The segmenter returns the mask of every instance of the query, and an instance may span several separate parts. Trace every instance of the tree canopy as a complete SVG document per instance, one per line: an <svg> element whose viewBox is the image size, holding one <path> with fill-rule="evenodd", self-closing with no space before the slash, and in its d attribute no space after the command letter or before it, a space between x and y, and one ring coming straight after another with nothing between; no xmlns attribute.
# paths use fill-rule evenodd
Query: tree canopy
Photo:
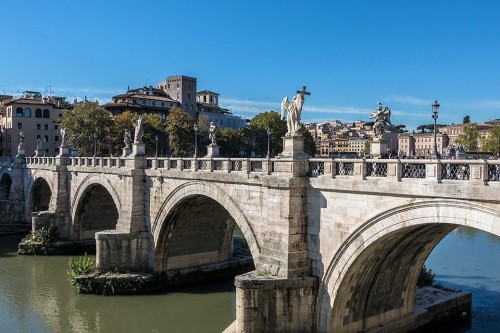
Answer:
<svg viewBox="0 0 500 333"><path fill-rule="evenodd" d="M270 146L270 157L273 157L282 152L283 148L282 137L286 135L287 129L286 121L280 119L280 115L275 111L269 111L258 114L250 120L249 129L252 136L251 141L253 146L253 150L257 156L261 156L263 157L267 155L267 145L268 135L267 130L270 130L269 140Z"/></svg>
<svg viewBox="0 0 500 333"><path fill-rule="evenodd" d="M166 119L166 130L172 157L191 157L194 153L194 143L195 137L194 126L195 122L191 115L179 108L173 108L170 112Z"/></svg>
<svg viewBox="0 0 500 333"><path fill-rule="evenodd" d="M474 124L469 124L465 125L462 132L457 139L456 142L467 147L468 151L476 151L478 148L479 134L477 128Z"/></svg>
<svg viewBox="0 0 500 333"><path fill-rule="evenodd" d="M500 126L496 126L492 128L491 128L489 132L489 135L485 141L484 150L495 154L500 157Z"/></svg>
<svg viewBox="0 0 500 333"><path fill-rule="evenodd" d="M109 135L109 129L112 123L111 116L109 112L95 103L89 102L84 102L84 103L76 107L72 110L64 110L63 114L59 121L59 127L68 129L67 130L69 141L72 145L77 147L80 155L89 156L93 154L96 147L96 142L105 142L106 137Z"/></svg>

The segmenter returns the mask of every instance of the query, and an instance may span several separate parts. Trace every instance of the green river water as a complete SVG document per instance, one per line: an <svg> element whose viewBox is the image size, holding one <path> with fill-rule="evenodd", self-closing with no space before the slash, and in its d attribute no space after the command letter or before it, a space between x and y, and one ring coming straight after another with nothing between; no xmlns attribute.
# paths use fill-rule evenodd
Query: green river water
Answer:
<svg viewBox="0 0 500 333"><path fill-rule="evenodd" d="M222 332L234 319L234 292L233 279L227 279L195 286L175 289L175 291L143 296L111 296L81 295L67 282L66 273L69 256L18 256L16 252L21 236L0 236L0 333L33 332L143 332L203 333ZM473 291L473 318L470 324L438 330L441 332L452 332L495 333L500 332L500 240L490 235L461 228L445 238L432 253L426 264L437 274L436 278L444 285Z"/></svg>

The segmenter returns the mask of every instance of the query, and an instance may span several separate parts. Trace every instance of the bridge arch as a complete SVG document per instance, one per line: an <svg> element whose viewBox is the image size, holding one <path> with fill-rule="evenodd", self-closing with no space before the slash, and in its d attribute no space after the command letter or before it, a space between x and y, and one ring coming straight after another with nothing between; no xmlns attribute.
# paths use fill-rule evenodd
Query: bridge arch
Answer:
<svg viewBox="0 0 500 333"><path fill-rule="evenodd" d="M12 179L10 175L7 173L3 173L0 177L0 200L9 200L11 192L12 183Z"/></svg>
<svg viewBox="0 0 500 333"><path fill-rule="evenodd" d="M95 239L95 233L99 231L115 229L118 221L120 212L122 212L122 205L117 191L107 179L104 180L97 175L90 175L85 177L76 190L71 203L71 215L73 223L73 227L72 231L74 240Z"/></svg>
<svg viewBox="0 0 500 333"><path fill-rule="evenodd" d="M458 226L467 226L500 236L500 210L496 207L457 200L434 200L413 203L387 210L371 218L354 231L344 242L327 267L318 294L316 308L316 323L319 332L329 332L360 331L412 313L417 279L423 264L434 248L446 235Z"/></svg>
<svg viewBox="0 0 500 333"><path fill-rule="evenodd" d="M50 210L51 206L51 202L53 198L53 195L56 191L54 183L52 182L52 178L50 173L44 170L36 170L32 175L28 184L26 194L27 192L27 200L25 201L25 205L26 221L31 221L31 212L45 211Z"/></svg>
<svg viewBox="0 0 500 333"><path fill-rule="evenodd" d="M176 223L176 217L188 208L194 205L198 206L198 211L205 209L210 209L212 214L217 215L222 220L227 219L225 231L221 231L224 226L219 222L211 221L206 211L204 212L207 222L225 234L223 238L224 245L222 246L227 248L229 239L235 224L239 227L248 244L252 257L256 260L260 254L260 247L250 224L243 212L235 201L221 188L217 185L202 181L193 181L182 185L176 188L164 201L151 226L155 250L155 260L154 269L158 274L167 271L168 252L166 246L171 236Z"/></svg>

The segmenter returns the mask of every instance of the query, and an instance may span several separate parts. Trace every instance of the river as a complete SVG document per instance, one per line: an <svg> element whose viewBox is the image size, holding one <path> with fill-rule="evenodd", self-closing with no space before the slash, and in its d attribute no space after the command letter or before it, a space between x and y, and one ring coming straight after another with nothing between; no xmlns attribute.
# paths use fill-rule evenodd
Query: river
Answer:
<svg viewBox="0 0 500 333"><path fill-rule="evenodd" d="M0 332L48 332L145 332L202 333L221 332L234 320L234 288L232 279L177 289L171 292L140 296L112 296L80 295L65 278L69 256L18 256L16 250L21 236L1 236L0 243ZM500 239L482 232L461 228L448 236L438 245L429 258L426 265L436 273L437 280L446 286L473 291L473 318L470 324L449 328L447 332L464 332L483 333L500 331Z"/></svg>

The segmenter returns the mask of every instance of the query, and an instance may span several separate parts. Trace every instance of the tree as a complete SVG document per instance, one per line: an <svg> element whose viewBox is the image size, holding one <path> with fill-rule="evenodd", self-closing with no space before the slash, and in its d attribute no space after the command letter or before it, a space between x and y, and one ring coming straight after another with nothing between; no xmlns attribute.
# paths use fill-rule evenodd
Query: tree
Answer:
<svg viewBox="0 0 500 333"><path fill-rule="evenodd" d="M471 116L467 115L463 118L463 124L469 124L470 122L470 117Z"/></svg>
<svg viewBox="0 0 500 333"><path fill-rule="evenodd" d="M219 134L218 144L220 145L221 155L228 157L236 157L249 156L252 150L251 137L249 129L245 128L239 129L221 128Z"/></svg>
<svg viewBox="0 0 500 333"><path fill-rule="evenodd" d="M406 126L407 125L400 124L402 125L395 125L395 128L397 128L399 133L407 133L408 131L409 130L405 130Z"/></svg>
<svg viewBox="0 0 500 333"><path fill-rule="evenodd" d="M179 108L172 108L166 119L166 130L171 151L172 156L179 157L188 157L193 156L195 135L194 130L194 120L189 113L186 112Z"/></svg>
<svg viewBox="0 0 500 333"><path fill-rule="evenodd" d="M489 136L487 138L484 146L484 150L490 152L494 153L498 156L500 156L500 126L496 126L492 128L491 128L489 132Z"/></svg>
<svg viewBox="0 0 500 333"><path fill-rule="evenodd" d="M95 103L89 102L84 102L84 103L76 107L72 110L64 110L61 119L58 121L61 128L67 128L69 141L78 148L79 154L83 156L91 156L96 148L96 142L104 142L109 133L109 129L112 123L111 116L109 112Z"/></svg>
<svg viewBox="0 0 500 333"><path fill-rule="evenodd" d="M304 152L309 155L313 157L317 154L317 147L315 142L314 139L311 134L307 129L304 124L301 124L300 130L299 131L302 136L304 140Z"/></svg>
<svg viewBox="0 0 500 333"><path fill-rule="evenodd" d="M124 147L124 133L127 128L130 132L132 136L134 132L134 128L132 122L134 118L134 114L130 111L126 111L115 117L113 124L111 128L112 140L115 153L119 155Z"/></svg>
<svg viewBox="0 0 500 333"><path fill-rule="evenodd" d="M467 147L468 151L476 151L478 147L479 134L477 128L474 124L467 124L469 125L465 125L462 132L457 139L456 142Z"/></svg>
<svg viewBox="0 0 500 333"><path fill-rule="evenodd" d="M280 115L275 111L269 111L258 114L250 120L249 128L252 137L251 138L253 145L253 150L257 156L267 156L267 142L268 138L267 129L271 130L269 139L270 143L270 153L271 157L275 156L283 151L282 137L286 135L287 129L286 121L280 119Z"/></svg>
<svg viewBox="0 0 500 333"><path fill-rule="evenodd" d="M162 120L160 114L144 114L143 117L144 125L143 132L144 130L143 141L146 146L146 151L150 156L155 155L158 147L158 153L161 155L164 150L164 144L166 141L166 137L165 124Z"/></svg>

